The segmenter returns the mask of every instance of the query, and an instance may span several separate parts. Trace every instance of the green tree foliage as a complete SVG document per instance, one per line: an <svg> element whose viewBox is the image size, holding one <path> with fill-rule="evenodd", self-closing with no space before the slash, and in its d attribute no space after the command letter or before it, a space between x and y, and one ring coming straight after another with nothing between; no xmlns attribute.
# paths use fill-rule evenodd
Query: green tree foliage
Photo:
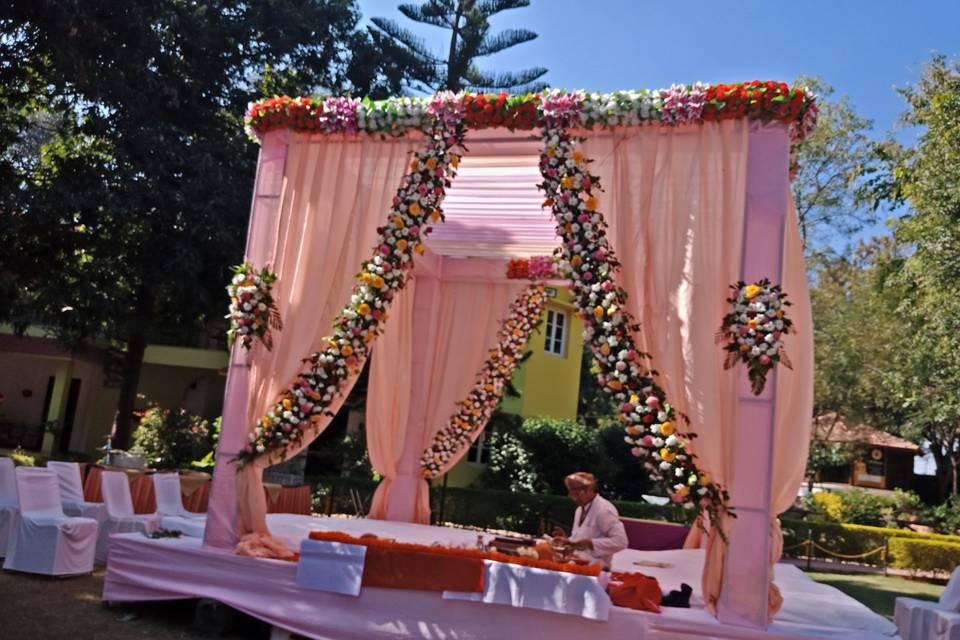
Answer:
<svg viewBox="0 0 960 640"><path fill-rule="evenodd" d="M480 70L475 64L476 59L488 56L536 38L538 34L526 29L509 29L496 33L491 33L490 18L503 11L530 6L529 0L425 0L420 4L401 4L398 8L403 15L416 22L441 28L450 32L450 46L443 55L434 54L421 39L392 20L380 17L371 18L375 28L371 30L376 36L385 38L408 55L407 62L415 69L412 76L414 88L430 92L445 89L456 91L467 89L476 91L509 90L520 93L539 88L535 83L548 71L544 68L536 67L519 71L494 73Z"/></svg>
<svg viewBox="0 0 960 640"><path fill-rule="evenodd" d="M13 239L0 261L0 320L42 324L67 343L103 337L125 352L115 446L127 447L142 356L148 342L206 345L208 335L221 335L228 267L240 261L257 151L244 137L241 117L248 102L270 92L308 93L319 90L378 94L399 89L405 66L377 50L372 35L356 29L359 16L352 0L295 0L127 2L45 0L7 4L0 11L4 35L0 42L0 164L4 237Z"/></svg>
<svg viewBox="0 0 960 640"><path fill-rule="evenodd" d="M615 424L598 428L590 427L576 421L532 416L513 428L503 424L489 437L490 458L488 470L480 482L487 487L532 493L566 494L563 478L574 471L586 471L595 474L605 495L612 498L627 499L639 499L649 483L643 470L624 443L622 429Z"/></svg>
<svg viewBox="0 0 960 640"><path fill-rule="evenodd" d="M833 99L834 89L819 78L801 77L794 84L810 87L817 94L820 113L816 130L797 147L797 172L792 184L794 199L804 245L808 250L842 235L850 235L877 221L874 209L862 206L868 195L867 186L881 168L876 155L876 148L868 135L873 122L858 115L846 95Z"/></svg>
<svg viewBox="0 0 960 640"><path fill-rule="evenodd" d="M134 434L131 452L143 456L150 467L159 469L170 468L187 468L207 458L211 459L219 433L219 418L212 424L200 417L191 415L183 409L172 411L153 405L140 414L140 422Z"/></svg>
<svg viewBox="0 0 960 640"><path fill-rule="evenodd" d="M943 493L956 495L960 489L960 319L960 134L960 65L937 55L925 68L920 81L902 92L910 107L904 121L919 128L920 134L916 144L899 155L892 171L897 189L911 209L897 224L896 237L911 249L903 264L900 275L904 296L899 310L909 329L907 359L909 367L897 375L891 390L909 415L905 425L909 436L927 441L935 459Z"/></svg>

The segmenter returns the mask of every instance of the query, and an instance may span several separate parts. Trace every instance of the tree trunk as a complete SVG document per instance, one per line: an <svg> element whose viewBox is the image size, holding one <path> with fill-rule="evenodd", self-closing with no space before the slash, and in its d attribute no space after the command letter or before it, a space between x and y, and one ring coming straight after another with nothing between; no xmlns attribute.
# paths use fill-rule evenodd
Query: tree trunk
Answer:
<svg viewBox="0 0 960 640"><path fill-rule="evenodd" d="M459 76L454 77L454 72L458 65L455 65L457 50L457 43L460 32L460 22L464 8L464 4L463 0L458 0L454 19L451 30L451 39L447 65L446 89L456 92L462 89Z"/></svg>
<svg viewBox="0 0 960 640"><path fill-rule="evenodd" d="M124 357L123 376L115 424L115 430L112 442L112 447L125 450L129 448L131 440L133 417L143 359L147 343L146 337L141 335L134 335L128 340L126 353Z"/></svg>

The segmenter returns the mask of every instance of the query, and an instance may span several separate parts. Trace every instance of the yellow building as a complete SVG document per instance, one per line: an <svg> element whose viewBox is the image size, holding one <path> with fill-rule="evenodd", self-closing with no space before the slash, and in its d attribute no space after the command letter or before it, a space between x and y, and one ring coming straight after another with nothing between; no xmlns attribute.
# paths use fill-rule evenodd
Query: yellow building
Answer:
<svg viewBox="0 0 960 640"><path fill-rule="evenodd" d="M44 455L74 453L96 457L112 428L119 398L118 359L116 354L105 348L90 346L68 351L38 331L30 331L22 338L13 335L9 328L0 327L0 448L22 445L28 449L42 451ZM146 350L137 393L166 408L181 407L194 414L210 418L220 415L228 356L225 350L149 345ZM44 424L57 426L44 433Z"/></svg>
<svg viewBox="0 0 960 640"><path fill-rule="evenodd" d="M576 314L577 309L567 288L547 287L548 301L540 325L530 338L527 347L531 354L514 375L513 382L521 397L505 397L500 405L501 411L525 417L544 416L573 420L577 417L583 342L583 322ZM488 433L484 431L469 452L449 473L448 483L453 486L467 486L485 470L488 453L485 449Z"/></svg>

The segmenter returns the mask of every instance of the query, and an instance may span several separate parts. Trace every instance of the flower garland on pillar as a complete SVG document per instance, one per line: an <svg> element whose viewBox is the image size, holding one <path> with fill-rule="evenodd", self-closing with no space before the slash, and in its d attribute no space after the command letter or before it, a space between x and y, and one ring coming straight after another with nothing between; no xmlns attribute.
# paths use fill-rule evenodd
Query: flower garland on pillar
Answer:
<svg viewBox="0 0 960 640"><path fill-rule="evenodd" d="M498 345L489 351L489 356L482 366L475 385L465 400L458 403L459 409L450 419L447 425L435 435L430 445L424 450L421 460L422 475L426 478L436 478L452 457L470 444L476 434L484 428L500 401L517 367L523 358L523 350L533 330L538 324L546 302L546 295L542 284L532 284L510 305L507 319L502 322L498 335Z"/></svg>
<svg viewBox="0 0 960 640"><path fill-rule="evenodd" d="M723 368L730 369L740 361L747 365L752 392L759 396L765 387L767 375L779 362L792 370L792 365L783 346L782 336L793 332L792 321L787 317L785 308L791 304L779 285L774 285L765 278L756 283L748 284L742 281L730 286L734 294L726 300L732 309L723 319L721 329L717 335L718 342L725 340L724 350L728 352Z"/></svg>
<svg viewBox="0 0 960 640"><path fill-rule="evenodd" d="M343 393L347 380L361 369L370 352L370 344L381 331L389 307L397 292L404 287L411 273L414 256L424 251L423 240L431 230L430 223L442 220L441 202L459 163L459 156L454 151L462 146L464 132L462 103L453 93L445 92L432 97L428 106L431 126L427 129L428 139L424 148L416 153L393 200L386 225L378 229L380 236L371 258L364 262L349 302L338 315L324 349L306 358L304 367L292 385L281 393L279 399L260 419L247 444L235 458L241 466L263 455L283 455L288 448L302 441L306 433L330 413L329 408L334 398ZM336 121L339 128L349 129L343 124L351 119L345 116ZM341 105L347 113L352 104Z"/></svg>
<svg viewBox="0 0 960 640"><path fill-rule="evenodd" d="M599 182L588 170L589 161L577 147L577 141L567 133L566 128L579 125L583 93L544 93L542 105L543 147L540 164L543 180L539 187L547 194L545 205L553 211L562 245L563 260L570 266L571 290L584 318L584 336L590 343L593 356L600 369L598 382L620 405L619 419L626 429L625 440L633 446L631 452L642 461L653 479L661 481L673 502L689 509L699 509L707 513L713 525L719 527L720 512L729 511L727 491L696 466L693 454L685 447L696 434L679 432L676 426L677 412L667 401L665 391L657 385L644 361L647 356L639 352L631 335L638 327L625 308L626 292L613 281L613 274L619 266L606 235L604 217L597 211Z"/></svg>
<svg viewBox="0 0 960 640"><path fill-rule="evenodd" d="M278 277L267 266L258 271L248 262L232 268L234 275L227 289L230 298L229 313L226 317L231 322L227 334L229 347L239 338L241 347L249 351L252 347L255 339L259 339L268 350L272 350L272 340L271 329L282 330L282 321L271 294L272 286Z"/></svg>

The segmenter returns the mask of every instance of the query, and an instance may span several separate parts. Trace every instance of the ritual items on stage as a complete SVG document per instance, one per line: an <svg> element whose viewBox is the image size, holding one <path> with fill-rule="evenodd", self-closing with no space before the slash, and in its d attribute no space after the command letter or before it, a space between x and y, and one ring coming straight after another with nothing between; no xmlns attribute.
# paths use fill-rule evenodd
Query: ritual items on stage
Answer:
<svg viewBox="0 0 960 640"><path fill-rule="evenodd" d="M537 557L518 555L511 555L495 550L455 547L440 545L427 545L398 542L370 535L358 538L341 532L315 531L309 534L310 539L367 546L368 552L373 548L386 549L393 552L409 551L440 556L444 555L478 559L480 561L487 560L511 564L517 564L529 567L588 576L598 576L601 572L601 565L581 563L575 560L549 559L542 559L538 553ZM533 544L532 549L538 549L537 545ZM426 573L421 566L420 572Z"/></svg>

